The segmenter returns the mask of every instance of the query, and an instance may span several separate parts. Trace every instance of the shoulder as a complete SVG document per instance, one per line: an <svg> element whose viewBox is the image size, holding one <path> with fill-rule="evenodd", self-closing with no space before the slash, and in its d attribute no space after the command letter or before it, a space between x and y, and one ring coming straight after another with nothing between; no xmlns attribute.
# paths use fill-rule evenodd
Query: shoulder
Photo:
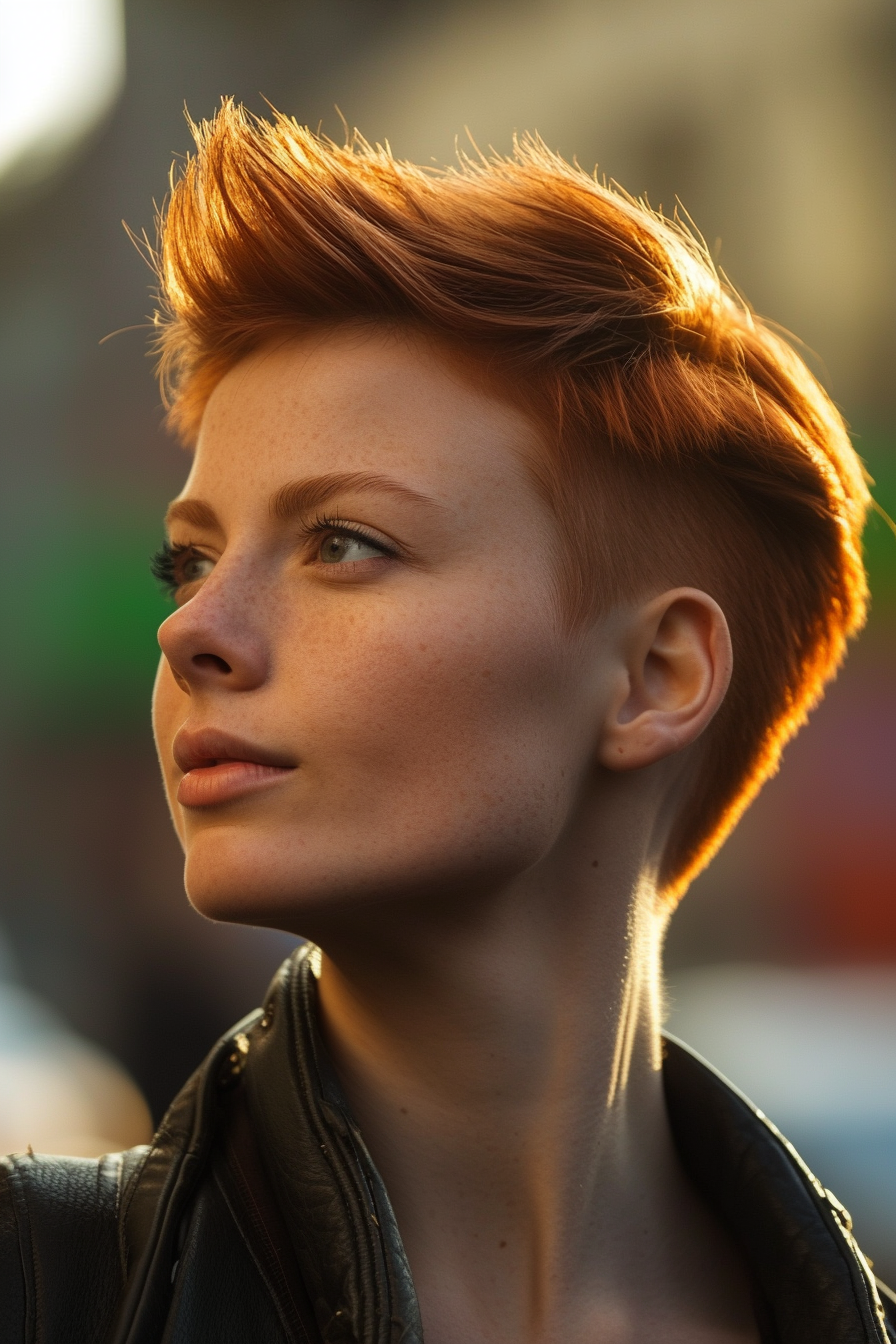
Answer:
<svg viewBox="0 0 896 1344"><path fill-rule="evenodd" d="M896 1342L896 1293L880 1280L876 1278L876 1283L889 1336L892 1341Z"/></svg>
<svg viewBox="0 0 896 1344"><path fill-rule="evenodd" d="M125 1188L139 1170L148 1149L140 1148L95 1159L18 1154L0 1158L0 1300L4 1304L0 1324L0 1344L14 1344L25 1337L26 1321L31 1313L39 1313L47 1340L67 1338L77 1327L79 1339L101 1338L122 1284L123 1259L118 1236L119 1212Z"/></svg>
<svg viewBox="0 0 896 1344"><path fill-rule="evenodd" d="M94 1159L16 1153L0 1159L0 1344L19 1344L31 1336L38 1321L43 1344L96 1344L105 1339L120 1314L129 1319L146 1313L147 1305L169 1295L180 1218L205 1177L218 1120L218 1099L238 1071L239 1052L233 1052L242 1024L219 1042L173 1103L151 1145Z"/></svg>
<svg viewBox="0 0 896 1344"><path fill-rule="evenodd" d="M778 1339L811 1338L835 1344L857 1341L896 1341L896 1298L876 1281L853 1236L850 1216L836 1196L818 1180L789 1142L764 1115L726 1079L680 1041L666 1035L662 1074L671 1129L685 1171L738 1244L750 1271L757 1295Z"/></svg>

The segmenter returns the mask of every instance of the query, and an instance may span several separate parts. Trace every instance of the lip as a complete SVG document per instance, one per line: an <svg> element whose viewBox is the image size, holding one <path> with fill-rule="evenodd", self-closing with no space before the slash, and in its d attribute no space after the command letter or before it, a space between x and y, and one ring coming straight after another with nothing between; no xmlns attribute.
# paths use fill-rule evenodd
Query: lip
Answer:
<svg viewBox="0 0 896 1344"><path fill-rule="evenodd" d="M173 754L176 765L184 773L177 789L177 800L184 807L208 807L217 805L265 788L280 782L297 768L297 763L282 753L261 746L214 728L189 729L185 727L179 730L173 741Z"/></svg>

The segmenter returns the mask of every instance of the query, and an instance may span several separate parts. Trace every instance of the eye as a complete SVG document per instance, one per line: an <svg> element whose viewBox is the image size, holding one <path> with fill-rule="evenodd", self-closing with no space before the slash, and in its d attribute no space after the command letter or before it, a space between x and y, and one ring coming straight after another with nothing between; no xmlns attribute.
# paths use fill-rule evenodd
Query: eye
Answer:
<svg viewBox="0 0 896 1344"><path fill-rule="evenodd" d="M190 546L174 545L166 541L157 553L151 559L151 571L171 599L176 599L181 589L201 581L208 577L214 567L214 560Z"/></svg>
<svg viewBox="0 0 896 1344"><path fill-rule="evenodd" d="M214 568L214 561L208 557L204 556L197 552L191 551L181 561L179 578L181 585L185 585L200 581L208 577Z"/></svg>
<svg viewBox="0 0 896 1344"><path fill-rule="evenodd" d="M322 543L318 552L319 558L323 563L332 564L350 563L383 556L385 550L360 534L347 532L339 532L326 537Z"/></svg>

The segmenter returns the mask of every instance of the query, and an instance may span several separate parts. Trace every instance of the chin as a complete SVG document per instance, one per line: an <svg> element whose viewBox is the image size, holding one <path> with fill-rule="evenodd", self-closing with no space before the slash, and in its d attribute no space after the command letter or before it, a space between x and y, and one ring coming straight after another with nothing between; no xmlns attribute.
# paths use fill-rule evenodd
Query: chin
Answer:
<svg viewBox="0 0 896 1344"><path fill-rule="evenodd" d="M444 899L479 900L529 868L541 855L532 843L520 847L518 828L511 843L494 843L483 853L480 828L459 845L457 835L420 835L418 846L407 847L407 836L369 836L367 845L355 827L354 845L331 835L291 837L236 825L204 826L186 840L185 885L190 902L199 913L212 920L275 928L320 942L336 919L344 932L353 916L362 927L371 912L379 919L390 908L406 907L410 903Z"/></svg>
<svg viewBox="0 0 896 1344"><path fill-rule="evenodd" d="M295 853L289 854L284 844L247 836L243 827L216 826L203 830L187 842L184 878L186 893L192 905L200 914L214 921L270 927L302 935L302 916L341 903L340 883L327 882L322 871L315 872L303 854L303 862L297 862Z"/></svg>

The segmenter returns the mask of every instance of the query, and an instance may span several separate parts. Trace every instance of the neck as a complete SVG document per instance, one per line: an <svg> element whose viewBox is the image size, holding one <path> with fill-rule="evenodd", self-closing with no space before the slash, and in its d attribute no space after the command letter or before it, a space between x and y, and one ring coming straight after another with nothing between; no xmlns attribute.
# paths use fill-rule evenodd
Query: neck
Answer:
<svg viewBox="0 0 896 1344"><path fill-rule="evenodd" d="M682 1293L681 1218L696 1227L696 1255L715 1232L680 1171L668 1131L661 1083L660 950L664 919L637 862L597 863L583 852L552 878L542 866L476 903L415 909L325 944L320 987L324 1030L357 1120L391 1196L419 1295L428 1342L588 1339L599 1319L603 1338L623 1340L653 1288L662 1320Z"/></svg>

